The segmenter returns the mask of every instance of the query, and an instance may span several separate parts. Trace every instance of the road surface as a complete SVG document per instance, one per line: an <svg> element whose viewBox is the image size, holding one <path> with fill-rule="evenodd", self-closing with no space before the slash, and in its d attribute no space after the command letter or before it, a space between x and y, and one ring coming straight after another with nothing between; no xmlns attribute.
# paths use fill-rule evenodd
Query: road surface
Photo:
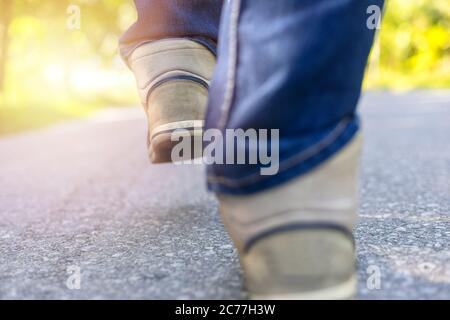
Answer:
<svg viewBox="0 0 450 320"><path fill-rule="evenodd" d="M149 299L218 298L233 299L246 297L236 253L219 220L215 200L205 191L203 168L198 166L150 165L147 160L145 145L145 124L142 111L137 108L110 109L87 120L70 122L45 129L0 138L0 299ZM358 249L359 299L450 299L450 92L435 91L403 94L367 93L362 102L366 144L363 160L361 218L356 231Z"/></svg>

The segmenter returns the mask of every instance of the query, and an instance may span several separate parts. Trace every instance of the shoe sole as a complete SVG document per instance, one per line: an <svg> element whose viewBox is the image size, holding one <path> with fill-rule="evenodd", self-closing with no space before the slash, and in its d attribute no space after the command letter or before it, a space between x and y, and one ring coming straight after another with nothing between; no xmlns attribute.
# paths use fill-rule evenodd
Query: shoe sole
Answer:
<svg viewBox="0 0 450 320"><path fill-rule="evenodd" d="M191 154L183 155L177 160L186 161L202 157L202 141L204 124L204 120L188 120L184 121L173 122L156 127L151 132L149 138L149 155L151 163L168 163L173 162L172 151L175 146L186 139L190 139L191 147Z"/></svg>
<svg viewBox="0 0 450 320"><path fill-rule="evenodd" d="M250 295L250 300L350 300L356 295L357 291L357 278L358 277L354 276L344 283L328 288L307 292L287 294L261 295Z"/></svg>

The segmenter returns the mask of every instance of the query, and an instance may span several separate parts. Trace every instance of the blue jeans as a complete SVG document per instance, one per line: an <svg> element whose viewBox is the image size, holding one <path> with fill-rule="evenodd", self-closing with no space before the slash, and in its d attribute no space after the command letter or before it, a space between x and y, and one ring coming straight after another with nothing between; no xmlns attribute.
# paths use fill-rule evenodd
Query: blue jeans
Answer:
<svg viewBox="0 0 450 320"><path fill-rule="evenodd" d="M359 121L356 110L367 60L375 32L366 24L369 17L367 10L370 5L384 6L382 0L232 0L224 2L220 31L217 66L210 89L210 95L206 120L206 128L231 129L279 129L279 172L274 175L261 175L262 164L214 164L207 167L208 186L211 191L240 195L261 191L281 184L310 171L337 153L352 139L359 129ZM217 29L215 22L222 1L164 0L136 0L140 21L130 29L122 40L122 48L130 48L137 43L163 37L185 36L215 42ZM174 19L164 21L167 25L165 30L158 19L155 26L149 17L156 14ZM248 143L237 147L248 149ZM162 9L160 13L151 10Z"/></svg>
<svg viewBox="0 0 450 320"><path fill-rule="evenodd" d="M223 0L134 0L138 15L138 19L122 36L120 40L120 50L122 55L125 59L132 50L143 43L164 38L182 37L193 38L202 42L214 51L217 43L219 29L221 12Z"/></svg>

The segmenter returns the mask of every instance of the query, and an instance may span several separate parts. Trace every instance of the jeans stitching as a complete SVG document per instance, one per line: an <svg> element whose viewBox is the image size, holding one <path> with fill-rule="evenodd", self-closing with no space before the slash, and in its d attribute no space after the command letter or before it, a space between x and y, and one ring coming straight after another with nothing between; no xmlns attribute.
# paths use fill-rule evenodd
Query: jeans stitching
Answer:
<svg viewBox="0 0 450 320"><path fill-rule="evenodd" d="M233 0L231 5L232 5L230 17L229 40L229 60L227 76L226 90L224 99L223 103L220 108L221 114L218 125L218 128L224 129L228 120L232 102L235 92L236 77L238 46L238 25L239 21L241 4L241 0Z"/></svg>

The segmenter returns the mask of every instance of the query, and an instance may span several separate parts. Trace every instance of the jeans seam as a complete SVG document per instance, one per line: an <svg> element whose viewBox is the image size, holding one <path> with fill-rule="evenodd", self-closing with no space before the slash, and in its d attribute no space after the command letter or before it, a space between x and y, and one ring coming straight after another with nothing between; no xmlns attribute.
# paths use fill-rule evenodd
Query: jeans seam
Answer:
<svg viewBox="0 0 450 320"><path fill-rule="evenodd" d="M238 25L240 16L241 0L233 0L231 6L230 22L229 35L229 61L227 73L226 89L225 94L224 100L221 106L221 115L218 124L218 129L224 129L226 126L228 120L232 102L235 94L237 66L238 44Z"/></svg>
<svg viewBox="0 0 450 320"><path fill-rule="evenodd" d="M309 159L315 156L334 143L341 135L345 130L351 121L348 117L339 122L337 126L326 136L317 143L304 150L294 154L288 158L280 161L280 164L278 173L282 173L296 165ZM227 187L234 188L244 187L263 180L270 178L274 176L263 176L258 172L240 178L234 179L221 176L208 175L207 180L210 183L223 185Z"/></svg>

